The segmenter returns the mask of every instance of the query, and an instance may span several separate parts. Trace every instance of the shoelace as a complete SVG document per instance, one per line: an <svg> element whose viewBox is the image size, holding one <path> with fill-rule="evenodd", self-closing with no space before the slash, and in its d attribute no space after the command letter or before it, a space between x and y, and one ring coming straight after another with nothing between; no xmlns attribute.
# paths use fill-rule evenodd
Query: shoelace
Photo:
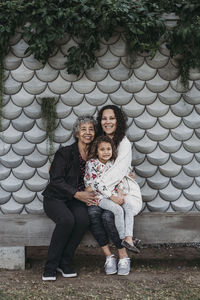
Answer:
<svg viewBox="0 0 200 300"><path fill-rule="evenodd" d="M112 265L112 260L115 259L114 254L113 256L107 257L106 260L105 265Z"/></svg>
<svg viewBox="0 0 200 300"><path fill-rule="evenodd" d="M120 266L125 267L128 265L128 259L124 258L125 259L121 259L119 262Z"/></svg>

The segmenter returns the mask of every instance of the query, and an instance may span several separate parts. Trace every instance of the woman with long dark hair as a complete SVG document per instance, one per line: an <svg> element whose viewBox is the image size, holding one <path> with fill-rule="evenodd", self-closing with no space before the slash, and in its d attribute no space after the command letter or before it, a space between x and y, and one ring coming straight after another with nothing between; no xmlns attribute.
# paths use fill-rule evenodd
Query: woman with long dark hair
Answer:
<svg viewBox="0 0 200 300"><path fill-rule="evenodd" d="M138 214L142 207L142 200L139 186L134 180L130 178L132 154L131 144L125 135L126 129L126 118L121 109L114 105L109 105L102 107L98 114L97 121L97 136L102 135L106 135L112 139L117 149L117 157L114 163L110 169L104 173L98 183L98 190L107 198L109 198L117 204L122 205L127 199L131 199L134 204L134 215ZM131 236L126 240L121 240L114 224L114 216L110 211L101 209L100 207L92 205L88 210L90 221L90 227L93 234L106 257L105 267L105 271L108 275L117 273L119 275L128 275L130 271L130 261L126 249L132 248L137 248L138 240L133 240ZM113 196L112 192L115 186L126 177L126 185L124 191L124 196ZM110 238L118 250L119 260L117 265L117 258L113 255L109 246L109 238Z"/></svg>

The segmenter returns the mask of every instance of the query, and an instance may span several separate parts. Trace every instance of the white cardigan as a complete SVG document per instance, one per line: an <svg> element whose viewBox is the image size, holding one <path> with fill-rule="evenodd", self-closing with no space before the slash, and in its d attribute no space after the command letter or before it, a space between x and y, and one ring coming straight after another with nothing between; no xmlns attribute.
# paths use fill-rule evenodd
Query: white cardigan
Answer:
<svg viewBox="0 0 200 300"><path fill-rule="evenodd" d="M124 177L125 176L129 174L132 168L131 166L132 154L131 144L127 137L125 136L120 143L117 149L118 154L116 159L114 163L109 170L107 170L99 180L98 183L98 189L102 195L103 194L106 197L110 197L114 188Z"/></svg>

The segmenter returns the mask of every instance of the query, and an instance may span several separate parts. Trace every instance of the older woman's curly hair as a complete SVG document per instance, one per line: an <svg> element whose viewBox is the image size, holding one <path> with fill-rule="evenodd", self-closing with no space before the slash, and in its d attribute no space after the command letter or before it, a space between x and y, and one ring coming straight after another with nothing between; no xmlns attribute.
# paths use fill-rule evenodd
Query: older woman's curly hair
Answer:
<svg viewBox="0 0 200 300"><path fill-rule="evenodd" d="M123 112L120 108L114 105L107 105L103 107L102 107L99 112L97 118L97 136L104 134L101 124L102 116L104 110L109 109L113 110L116 118L117 123L117 127L115 132L114 135L113 140L115 144L115 145L117 148L119 144L123 138L124 138L127 127L126 121L127 123L127 118Z"/></svg>
<svg viewBox="0 0 200 300"><path fill-rule="evenodd" d="M94 128L95 131L96 127L96 122L92 116L88 115L82 115L84 116L79 116L75 122L73 126L73 135L75 139L76 140L77 140L77 136L79 132L80 128L81 125L86 123L90 123L93 124Z"/></svg>
<svg viewBox="0 0 200 300"><path fill-rule="evenodd" d="M97 153L98 147L102 142L109 143L111 145L112 149L112 157L109 159L114 160L115 160L117 156L117 150L115 145L112 139L107 136L103 135L102 135L98 137L97 137L92 144L90 151L90 153L88 159L90 159L94 158L94 159L98 158L98 157Z"/></svg>

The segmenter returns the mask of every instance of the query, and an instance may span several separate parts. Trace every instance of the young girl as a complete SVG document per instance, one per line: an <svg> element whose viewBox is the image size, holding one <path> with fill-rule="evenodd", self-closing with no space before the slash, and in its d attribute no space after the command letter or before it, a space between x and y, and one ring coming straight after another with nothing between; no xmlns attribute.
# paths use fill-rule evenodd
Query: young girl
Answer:
<svg viewBox="0 0 200 300"><path fill-rule="evenodd" d="M95 192L97 205L103 209L113 211L115 218L115 225L118 231L119 235L122 240L122 245L129 250L138 253L140 252L136 245L130 242L133 238L134 206L133 200L127 197L126 196L127 182L128 178L125 178L121 181L116 183L112 191L112 195L108 198L103 195L104 187L103 185L100 192L99 188L99 181L105 172L110 169L114 162L117 156L117 152L116 148L112 139L107 136L98 136L94 142L91 149L90 160L86 162L86 167L84 180L85 184L87 190L92 190Z"/></svg>

